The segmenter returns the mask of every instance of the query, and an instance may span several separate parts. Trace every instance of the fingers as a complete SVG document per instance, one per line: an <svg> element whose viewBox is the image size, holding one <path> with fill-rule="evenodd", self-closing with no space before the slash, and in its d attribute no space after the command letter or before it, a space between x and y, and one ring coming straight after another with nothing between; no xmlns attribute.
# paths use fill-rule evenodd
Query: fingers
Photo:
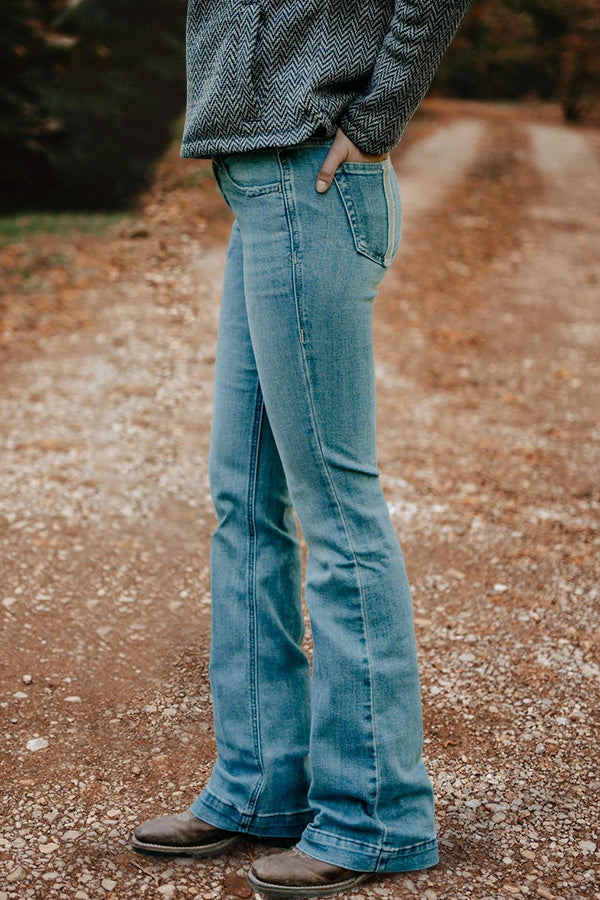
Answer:
<svg viewBox="0 0 600 900"><path fill-rule="evenodd" d="M321 193L325 192L330 186L340 164L346 160L365 162L381 161L387 157L389 153L376 156L365 154L348 138L339 127L317 176L316 183L316 190Z"/></svg>
<svg viewBox="0 0 600 900"><path fill-rule="evenodd" d="M348 156L349 147L350 141L339 128L320 169L316 181L316 190L321 193L325 192L330 186L333 180L334 175L341 162L343 162Z"/></svg>

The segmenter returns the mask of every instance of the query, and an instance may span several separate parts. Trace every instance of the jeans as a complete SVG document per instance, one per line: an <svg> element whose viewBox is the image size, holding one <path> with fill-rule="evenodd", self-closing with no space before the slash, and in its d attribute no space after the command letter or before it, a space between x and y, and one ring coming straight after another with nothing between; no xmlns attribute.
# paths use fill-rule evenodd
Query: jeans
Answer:
<svg viewBox="0 0 600 900"><path fill-rule="evenodd" d="M380 483L376 457L375 390L372 326L374 299L400 241L400 196L391 160L342 163L324 195L315 190L315 178L332 139L323 138L284 148L213 156L213 170L224 198L235 215L227 255L218 332L208 478L218 520L211 542L212 611L210 677L218 757L207 785L190 807L194 814L216 827L262 836L296 837L299 848L317 859L360 871L406 871L433 866L438 860L432 788L422 761L422 715L411 599L403 558ZM294 509L308 549L305 590L314 646L312 671L301 645L304 632L300 552Z"/></svg>

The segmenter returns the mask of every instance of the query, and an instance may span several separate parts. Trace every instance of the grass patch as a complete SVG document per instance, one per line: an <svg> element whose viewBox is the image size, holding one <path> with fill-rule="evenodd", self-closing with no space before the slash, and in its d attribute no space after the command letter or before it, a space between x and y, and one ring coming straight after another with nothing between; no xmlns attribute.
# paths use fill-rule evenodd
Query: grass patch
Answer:
<svg viewBox="0 0 600 900"><path fill-rule="evenodd" d="M76 231L101 234L110 226L118 224L131 217L131 213L127 212L103 213L65 213L40 212L33 211L29 212L20 212L12 215L0 216L0 246L10 243L23 240L39 234L70 234Z"/></svg>

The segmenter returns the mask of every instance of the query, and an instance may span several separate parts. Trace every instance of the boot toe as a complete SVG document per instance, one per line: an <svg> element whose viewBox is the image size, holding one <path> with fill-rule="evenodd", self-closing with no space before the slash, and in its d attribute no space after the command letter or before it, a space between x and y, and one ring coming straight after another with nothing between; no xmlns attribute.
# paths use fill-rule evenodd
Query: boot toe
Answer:
<svg viewBox="0 0 600 900"><path fill-rule="evenodd" d="M252 888L267 897L279 898L294 897L314 897L327 896L353 887L368 878L372 874L351 870L315 859L297 848L286 852L265 856L255 860L248 874L248 880Z"/></svg>
<svg viewBox="0 0 600 900"><path fill-rule="evenodd" d="M144 853L164 854L188 856L210 856L225 849L239 839L239 833L224 830L208 824L188 810L178 814L154 818L136 827L133 833L131 844L133 850Z"/></svg>

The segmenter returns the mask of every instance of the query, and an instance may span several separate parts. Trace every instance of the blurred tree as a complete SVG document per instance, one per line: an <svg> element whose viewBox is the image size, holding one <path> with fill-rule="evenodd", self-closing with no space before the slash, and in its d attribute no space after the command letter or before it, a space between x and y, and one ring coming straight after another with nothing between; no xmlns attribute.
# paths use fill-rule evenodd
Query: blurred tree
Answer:
<svg viewBox="0 0 600 900"><path fill-rule="evenodd" d="M60 128L60 124L51 116L47 100L49 90L59 69L65 65L74 44L74 40L54 30L53 25L66 0L48 0L44 3L37 0L4 0L0 6L0 193L5 209L21 204L23 198L32 198L39 193L40 185L48 183L51 177L46 147Z"/></svg>
<svg viewBox="0 0 600 900"><path fill-rule="evenodd" d="M517 99L524 96L536 96L546 100L557 95L559 80L560 43L567 27L563 0L475 0L464 24L442 62L435 85L438 90L476 99Z"/></svg>
<svg viewBox="0 0 600 900"><path fill-rule="evenodd" d="M185 0L45 0L3 0L0 9L0 65L4 74L0 90L1 114L0 186L5 208L44 207L78 209L114 209L126 207L151 180L153 164L172 139L172 129L185 104Z"/></svg>
<svg viewBox="0 0 600 900"><path fill-rule="evenodd" d="M564 42L560 98L565 119L572 121L581 121L600 95L600 5L598 0L571 0L566 6L567 27Z"/></svg>
<svg viewBox="0 0 600 900"><path fill-rule="evenodd" d="M124 208L151 181L153 164L171 141L173 125L185 106L185 0L84 0L65 10L59 19L60 27L76 39L69 68L60 79L49 105L53 118L61 122L61 138L49 150L52 172L62 191L63 202L73 208Z"/></svg>
<svg viewBox="0 0 600 900"><path fill-rule="evenodd" d="M570 119L580 119L600 97L600 3L596 0L475 0L464 24L445 56L432 89L440 93L478 99L504 99L513 100L529 96L544 99L561 99L564 115Z"/></svg>

